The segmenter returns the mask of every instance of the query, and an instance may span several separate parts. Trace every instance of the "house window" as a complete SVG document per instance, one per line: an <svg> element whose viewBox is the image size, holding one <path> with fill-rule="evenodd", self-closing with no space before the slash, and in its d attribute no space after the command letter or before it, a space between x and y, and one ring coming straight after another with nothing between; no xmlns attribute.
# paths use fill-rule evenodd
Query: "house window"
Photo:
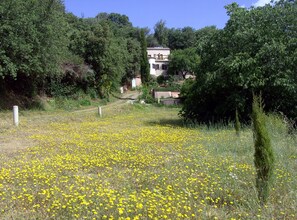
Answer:
<svg viewBox="0 0 297 220"><path fill-rule="evenodd" d="M159 70L159 64L153 64L153 68L156 70Z"/></svg>
<svg viewBox="0 0 297 220"><path fill-rule="evenodd" d="M168 65L164 64L162 64L162 70L167 70L168 69Z"/></svg>

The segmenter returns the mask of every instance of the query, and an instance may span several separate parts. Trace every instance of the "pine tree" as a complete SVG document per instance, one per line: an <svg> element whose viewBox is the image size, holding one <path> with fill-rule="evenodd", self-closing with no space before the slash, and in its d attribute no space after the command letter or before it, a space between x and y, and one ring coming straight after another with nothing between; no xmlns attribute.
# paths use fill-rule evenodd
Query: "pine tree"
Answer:
<svg viewBox="0 0 297 220"><path fill-rule="evenodd" d="M258 191L258 197L262 205L266 203L269 195L269 190L272 180L273 171L274 165L274 154L271 146L271 142L268 133L265 123L265 114L263 111L263 102L261 97L255 96L253 97L252 112L252 118L254 138L254 145L255 149L254 158L254 162L256 170L256 187Z"/></svg>

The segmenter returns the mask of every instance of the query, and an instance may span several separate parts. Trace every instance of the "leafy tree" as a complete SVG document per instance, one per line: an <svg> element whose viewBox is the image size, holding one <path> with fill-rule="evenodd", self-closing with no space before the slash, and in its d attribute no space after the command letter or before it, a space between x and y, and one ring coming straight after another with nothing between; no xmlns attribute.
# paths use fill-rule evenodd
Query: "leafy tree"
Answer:
<svg viewBox="0 0 297 220"><path fill-rule="evenodd" d="M151 34L147 36L147 46L150 47L158 47L159 45L158 40L153 36L155 35Z"/></svg>
<svg viewBox="0 0 297 220"><path fill-rule="evenodd" d="M101 97L108 97L111 92L117 90L120 85L127 82L139 72L140 68L140 56L139 29L133 28L127 16L118 14L113 14L101 13L95 17L97 18L80 19L74 20L72 24L74 31L72 30L70 47L71 51L84 59L84 62L88 64L94 70L95 78L93 87L95 87Z"/></svg>
<svg viewBox="0 0 297 220"><path fill-rule="evenodd" d="M206 52L208 51L203 51L203 47L204 49L210 39L220 31L215 27L217 26L208 26L201 29L197 30L195 34L196 34L195 48L196 48L199 55L200 55L200 53Z"/></svg>
<svg viewBox="0 0 297 220"><path fill-rule="evenodd" d="M190 27L185 27L181 29L175 29L173 28L168 30L168 44L169 48L173 50L178 49L185 49L195 47L196 41L197 41L196 34L194 29Z"/></svg>
<svg viewBox="0 0 297 220"><path fill-rule="evenodd" d="M248 116L251 112L250 108L252 101L252 93L262 91L263 97L266 101L266 108L270 111L280 111L291 118L297 118L297 111L295 103L297 102L296 94L297 88L296 74L297 69L292 65L296 60L296 52L297 20L295 15L297 11L296 1L279 1L272 5L267 5L263 7L247 9L239 7L235 2L227 7L227 13L230 17L225 28L214 32L201 46L197 47L197 51L201 57L201 63L198 69L197 80L185 103L183 110L181 114L186 118L204 121L218 121L234 119L234 112L237 107L241 120L249 120Z"/></svg>
<svg viewBox="0 0 297 220"><path fill-rule="evenodd" d="M142 30L140 34L141 49L141 53L140 70L142 83L147 84L149 82L150 78L149 65L147 51L147 44L144 32L144 30Z"/></svg>
<svg viewBox="0 0 297 220"><path fill-rule="evenodd" d="M169 64L168 73L172 75L182 74L183 78L185 79L187 73L193 74L196 72L200 62L200 58L196 53L195 48L187 48L189 49L180 50L176 50L171 53L169 59L170 60Z"/></svg>
<svg viewBox="0 0 297 220"><path fill-rule="evenodd" d="M129 20L128 16L119 14L117 13L109 13L111 14L105 13L99 13L96 17L97 19L102 20L106 20L111 22L119 26L132 26L131 22Z"/></svg>
<svg viewBox="0 0 297 220"><path fill-rule="evenodd" d="M161 46L166 47L168 42L167 43L168 35L168 28L166 26L166 22L163 20L161 20L157 22L154 27L154 36L157 40L159 44L159 46Z"/></svg>
<svg viewBox="0 0 297 220"><path fill-rule="evenodd" d="M131 80L132 78L136 77L137 73L138 75L140 71L140 58L139 54L141 54L141 51L140 42L136 39L131 38L127 40L127 47L126 54L127 62L124 64L126 68L126 73L123 77L122 82L127 82Z"/></svg>
<svg viewBox="0 0 297 220"><path fill-rule="evenodd" d="M30 96L42 88L46 77L50 77L61 74L60 65L67 53L68 38L66 33L68 29L64 14L64 7L62 2L58 0L32 1L34 0L25 1L18 0L14 1L4 0L0 2L0 34L1 38L0 43L0 76L4 81L4 85L17 92Z"/></svg>

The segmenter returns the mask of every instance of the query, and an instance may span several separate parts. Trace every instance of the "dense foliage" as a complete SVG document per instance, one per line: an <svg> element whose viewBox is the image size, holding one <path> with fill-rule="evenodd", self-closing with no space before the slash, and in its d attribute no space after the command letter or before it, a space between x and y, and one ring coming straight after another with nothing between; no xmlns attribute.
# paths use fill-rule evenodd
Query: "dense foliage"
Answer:
<svg viewBox="0 0 297 220"><path fill-rule="evenodd" d="M187 119L207 122L212 121L227 121L234 118L236 109L242 122L250 119L252 94L261 92L265 101L267 110L281 112L293 119L297 117L297 73L297 5L296 0L283 0L261 7L246 9L234 3L225 7L230 18L223 30L211 26L196 30L190 27L178 28L167 28L164 20L157 21L152 34L148 28L134 28L127 16L114 13L100 13L94 18L79 18L70 13L65 12L63 1L58 0L32 1L15 1L1 0L0 8L0 109L3 98L13 94L22 95L31 98L37 95L72 97L81 92L97 97L108 98L110 93L118 89L122 85L128 85L135 76L141 74L143 83L148 83L150 79L146 50L146 46L158 46L169 47L171 51L169 71L170 75L196 73L195 83L186 83L181 92L185 101L181 115Z"/></svg>
<svg viewBox="0 0 297 220"><path fill-rule="evenodd" d="M236 3L226 6L227 12L230 17L225 29L214 32L209 32L211 37L196 49L201 57L201 62L195 83L187 93L184 107L181 113L186 119L203 121L207 122L212 121L227 121L234 118L236 109L243 120L248 120L251 111L252 95L253 92L257 93L261 92L266 104L266 110L271 111L282 112L290 118L297 118L297 109L296 105L297 99L296 93L297 89L297 70L296 66L297 44L297 1L279 1L274 4L261 7L247 9L239 7Z"/></svg>
<svg viewBox="0 0 297 220"><path fill-rule="evenodd" d="M0 3L0 83L0 92L4 92L6 87L10 88L19 93L25 93L29 96L33 96L38 87L43 87L45 78L61 74L60 64L65 58L67 54L67 47L69 39L66 37L68 29L64 14L64 7L61 1L57 0L34 1L32 0L27 1L15 0L17 1L2 0Z"/></svg>
<svg viewBox="0 0 297 220"><path fill-rule="evenodd" d="M37 95L60 96L73 96L78 92L92 93L106 99L112 91L118 90L120 85L128 84L134 76L140 73L140 29L133 27L127 16L113 13L100 13L94 18L79 18L70 13L66 13L63 2L59 0L33 1L22 1L18 0L13 2L5 0L0 2L0 93L1 97L13 96L12 94L33 98Z"/></svg>
<svg viewBox="0 0 297 220"><path fill-rule="evenodd" d="M141 48L141 58L140 67L141 79L144 84L147 84L149 82L150 78L150 74L148 58L147 51L147 44L146 42L144 30L142 30L140 34Z"/></svg>
<svg viewBox="0 0 297 220"><path fill-rule="evenodd" d="M200 62L200 58L195 51L195 48L186 48L188 49L180 50L176 50L171 53L169 57L170 62L169 65L168 69L168 73L172 75L178 75L180 74L185 79L187 74L194 74L197 70L198 66Z"/></svg>

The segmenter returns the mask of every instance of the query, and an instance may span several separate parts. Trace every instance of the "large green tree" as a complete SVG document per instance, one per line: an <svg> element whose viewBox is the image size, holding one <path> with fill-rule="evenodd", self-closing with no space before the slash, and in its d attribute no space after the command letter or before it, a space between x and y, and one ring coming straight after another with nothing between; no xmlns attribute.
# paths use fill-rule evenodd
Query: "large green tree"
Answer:
<svg viewBox="0 0 297 220"><path fill-rule="evenodd" d="M195 85L186 100L182 113L185 118L206 121L217 121L233 119L235 110L237 109L242 118L248 120L251 111L250 107L252 102L252 92L262 92L263 98L266 102L266 109L272 111L280 111L288 116L293 118L297 117L296 101L297 79L296 59L297 43L296 45L297 33L297 1L279 1L271 5L267 5L264 7L245 9L234 3L225 7L230 18L226 26L223 30L215 32L198 50L201 57L201 62Z"/></svg>
<svg viewBox="0 0 297 220"><path fill-rule="evenodd" d="M130 81L140 70L140 55L139 31L137 28L133 28L127 16L118 14L114 14L100 13L94 18L72 20L72 25L75 31L72 31L71 38L70 48L73 53L83 58L84 62L88 64L94 71L94 87L101 97L108 97L111 92L117 90L121 84Z"/></svg>
<svg viewBox="0 0 297 220"><path fill-rule="evenodd" d="M195 74L198 68L200 62L200 58L197 54L195 48L186 48L188 49L180 50L176 50L171 53L169 57L170 62L169 63L168 73L172 75L177 75L181 74L185 80L186 75L189 74Z"/></svg>
<svg viewBox="0 0 297 220"><path fill-rule="evenodd" d="M168 28L166 26L166 22L163 20L161 20L157 22L154 27L154 36L157 40L159 44L159 46L166 47L168 43Z"/></svg>
<svg viewBox="0 0 297 220"><path fill-rule="evenodd" d="M29 96L33 94L42 86L46 77L61 74L60 66L67 53L68 38L66 33L68 29L65 17L63 2L59 0L52 0L38 1L30 0L26 1L18 0L13 1L7 0L1 0L0 5L0 76L3 85L1 89L12 89L23 94L27 92Z"/></svg>
<svg viewBox="0 0 297 220"><path fill-rule="evenodd" d="M177 29L173 28L168 30L168 47L173 50L178 49L185 49L194 47L197 41L196 32L193 28L189 27L185 27L181 29Z"/></svg>

